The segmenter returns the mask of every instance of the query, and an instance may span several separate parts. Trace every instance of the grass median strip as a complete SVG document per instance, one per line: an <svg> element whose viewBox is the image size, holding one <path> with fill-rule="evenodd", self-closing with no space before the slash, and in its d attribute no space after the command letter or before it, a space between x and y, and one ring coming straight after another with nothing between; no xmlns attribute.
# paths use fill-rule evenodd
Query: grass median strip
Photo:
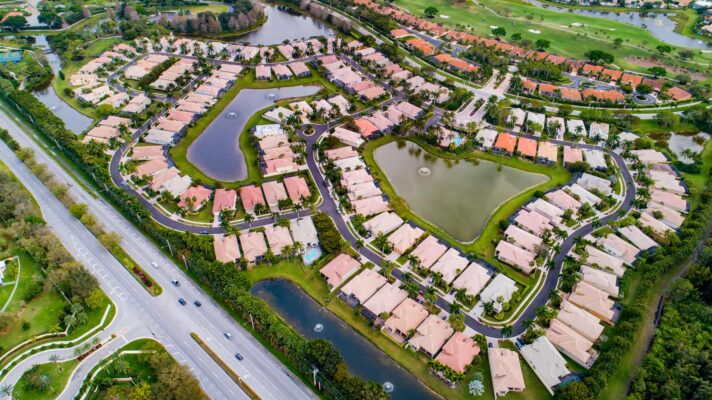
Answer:
<svg viewBox="0 0 712 400"><path fill-rule="evenodd" d="M254 390L237 375L195 332L191 332L191 336L200 346L228 375L234 381L235 381L251 399L259 400L260 398Z"/></svg>

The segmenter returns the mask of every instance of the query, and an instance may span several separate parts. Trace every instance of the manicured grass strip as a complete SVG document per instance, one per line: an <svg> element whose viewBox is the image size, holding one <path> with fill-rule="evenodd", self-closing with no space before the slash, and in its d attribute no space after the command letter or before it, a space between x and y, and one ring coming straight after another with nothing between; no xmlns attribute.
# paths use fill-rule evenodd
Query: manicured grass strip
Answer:
<svg viewBox="0 0 712 400"><path fill-rule="evenodd" d="M75 358L71 360L55 363L49 363L39 364L34 372L29 371L25 372L14 387L12 394L12 398L16 400L46 400L55 399L62 391L66 385L70 376L79 363ZM30 385L29 381L31 374L35 374L40 377L47 376L49 384L45 390L40 390L35 388Z"/></svg>
<svg viewBox="0 0 712 400"><path fill-rule="evenodd" d="M152 279L150 275L134 260L120 246L113 246L109 251L117 260L122 265L128 270L131 274L151 296L159 296L162 292L162 288L156 281ZM135 272L138 271L146 277L145 281Z"/></svg>
<svg viewBox="0 0 712 400"><path fill-rule="evenodd" d="M214 352L195 332L191 332L191 336L201 347L230 377L236 383L240 386L251 399L259 400L261 398L249 386Z"/></svg>

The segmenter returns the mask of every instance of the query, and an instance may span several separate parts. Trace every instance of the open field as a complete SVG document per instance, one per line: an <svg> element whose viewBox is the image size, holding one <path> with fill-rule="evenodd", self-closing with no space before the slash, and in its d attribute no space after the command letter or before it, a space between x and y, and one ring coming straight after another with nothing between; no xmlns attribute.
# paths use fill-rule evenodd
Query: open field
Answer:
<svg viewBox="0 0 712 400"><path fill-rule="evenodd" d="M624 61L625 56L649 56L657 52L654 48L665 43L655 37L645 29L611 20L549 10L537 7L519 0L479 0L477 4L471 3L461 6L454 5L445 0L398 0L395 4L415 15L422 16L426 6L435 6L441 15L446 15L450 18L435 17L434 21L445 25L466 27L474 33L487 36L491 31L491 26L503 27L507 32L506 41L514 33L520 33L522 38L534 41L541 38L551 41L550 52L570 57L583 59L586 51L593 49L602 49L614 55L616 64L628 69L642 71L642 68ZM712 61L712 53L702 53L697 51L693 60L699 68L706 68ZM621 38L625 41L621 47L615 49L612 41L616 38ZM529 30L540 31L540 34L534 34ZM586 46L581 45L582 40L587 42ZM572 26L573 22L582 26Z"/></svg>

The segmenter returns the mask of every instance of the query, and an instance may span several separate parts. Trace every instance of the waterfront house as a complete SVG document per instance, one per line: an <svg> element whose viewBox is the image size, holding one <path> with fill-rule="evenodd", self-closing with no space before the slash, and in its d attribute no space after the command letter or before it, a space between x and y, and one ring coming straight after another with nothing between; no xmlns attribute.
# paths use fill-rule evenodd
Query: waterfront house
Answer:
<svg viewBox="0 0 712 400"><path fill-rule="evenodd" d="M422 229L413 226L409 224L402 225L386 239L393 248L393 250L396 254L403 255L416 243L419 238L423 236L424 232Z"/></svg>
<svg viewBox="0 0 712 400"><path fill-rule="evenodd" d="M418 327L414 335L408 342L409 346L415 350L420 351L433 358L451 336L454 332L454 330L447 321L440 319L438 316L430 314Z"/></svg>
<svg viewBox="0 0 712 400"><path fill-rule="evenodd" d="M386 321L383 328L391 337L400 343L406 341L411 331L414 330L428 317L429 313L425 307L414 300L406 297L392 312L392 314Z"/></svg>
<svg viewBox="0 0 712 400"><path fill-rule="evenodd" d="M354 273L359 269L361 264L355 259L344 253L340 254L324 266L320 271L321 275L325 278L330 289L334 290L349 278Z"/></svg>
<svg viewBox="0 0 712 400"><path fill-rule="evenodd" d="M359 304L363 304L387 282L386 278L381 275L372 269L365 269L346 283L340 290L339 297L343 299L346 303L353 307Z"/></svg>
<svg viewBox="0 0 712 400"><path fill-rule="evenodd" d="M503 348L488 348L488 354L490 370L495 397L499 396L503 396L512 391L517 392L521 392L525 390L525 385L518 354L514 351Z"/></svg>
<svg viewBox="0 0 712 400"><path fill-rule="evenodd" d="M479 347L472 338L461 332L455 332L453 336L446 342L441 351L436 358L436 361L443 365L448 367L453 371L457 373L465 373L467 366L471 364L475 358L481 351Z"/></svg>
<svg viewBox="0 0 712 400"><path fill-rule="evenodd" d="M375 237L380 234L387 234L393 231L403 224L403 220L396 213L390 212L384 212L363 223L364 228L368 231Z"/></svg>
<svg viewBox="0 0 712 400"><path fill-rule="evenodd" d="M260 188L254 185L248 185L240 188L240 198L244 209L246 213L254 215L255 213L255 207L259 204L266 205L266 202L263 196L262 192Z"/></svg>
<svg viewBox="0 0 712 400"><path fill-rule="evenodd" d="M408 297L408 292L399 288L399 284L397 281L395 284L387 283L381 287L378 291L365 302L362 307L362 314L368 319L373 321L380 318L382 314L389 314L402 302Z"/></svg>

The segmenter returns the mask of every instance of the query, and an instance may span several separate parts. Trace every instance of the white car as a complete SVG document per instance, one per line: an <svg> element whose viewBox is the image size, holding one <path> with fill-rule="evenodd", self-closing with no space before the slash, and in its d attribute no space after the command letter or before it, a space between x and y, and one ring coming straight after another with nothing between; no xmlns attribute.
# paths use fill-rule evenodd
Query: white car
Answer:
<svg viewBox="0 0 712 400"><path fill-rule="evenodd" d="M153 261L152 263L151 261L151 266L154 268L159 268L159 266L157 262Z"/></svg>

